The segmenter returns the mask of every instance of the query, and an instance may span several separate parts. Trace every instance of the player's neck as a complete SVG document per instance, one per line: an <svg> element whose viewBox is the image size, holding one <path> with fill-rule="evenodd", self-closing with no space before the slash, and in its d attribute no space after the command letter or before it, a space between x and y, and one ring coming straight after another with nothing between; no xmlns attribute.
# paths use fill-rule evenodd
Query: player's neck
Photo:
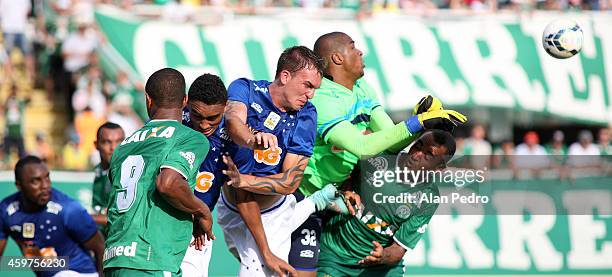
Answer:
<svg viewBox="0 0 612 277"><path fill-rule="evenodd" d="M41 206L33 202L28 200L23 194L21 197L21 206L24 212L30 213L39 211L40 210L44 208L44 206Z"/></svg>
<svg viewBox="0 0 612 277"><path fill-rule="evenodd" d="M271 99L275 107L279 109L280 111L285 112L288 110L283 106L283 99L281 91L282 88L275 81L269 85L268 90L270 94Z"/></svg>
<svg viewBox="0 0 612 277"><path fill-rule="evenodd" d="M175 109L159 108L154 111L154 112L151 117L152 120L175 120L180 122L182 119L182 110L180 109Z"/></svg>
<svg viewBox="0 0 612 277"><path fill-rule="evenodd" d="M334 82L341 85L345 87L349 90L352 91L356 80L348 75L341 72L331 72L331 74L330 74L333 78L333 82Z"/></svg>

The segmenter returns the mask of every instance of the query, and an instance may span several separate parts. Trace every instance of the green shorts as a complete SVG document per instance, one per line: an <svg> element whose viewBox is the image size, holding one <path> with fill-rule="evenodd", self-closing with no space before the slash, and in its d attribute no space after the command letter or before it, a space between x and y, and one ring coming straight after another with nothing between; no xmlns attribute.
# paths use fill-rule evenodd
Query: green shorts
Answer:
<svg viewBox="0 0 612 277"><path fill-rule="evenodd" d="M320 259L318 263L318 268L317 277L331 277L368 276L387 276L392 277L399 276L404 276L404 267L402 263L394 266L388 266L384 265L376 266L358 266L360 265L351 266L335 263L331 261L327 260L322 260Z"/></svg>
<svg viewBox="0 0 612 277"><path fill-rule="evenodd" d="M127 268L122 268L114 267L112 268L104 269L104 277L132 277L130 276L138 277L182 277L181 271L174 273L168 271L150 270L143 270Z"/></svg>

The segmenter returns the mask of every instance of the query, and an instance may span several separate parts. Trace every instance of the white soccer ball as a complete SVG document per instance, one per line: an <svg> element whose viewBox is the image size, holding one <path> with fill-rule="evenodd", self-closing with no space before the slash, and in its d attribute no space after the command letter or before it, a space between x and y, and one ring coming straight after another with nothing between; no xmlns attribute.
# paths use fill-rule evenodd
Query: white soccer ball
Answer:
<svg viewBox="0 0 612 277"><path fill-rule="evenodd" d="M583 42L583 32L581 27L573 20L562 19L556 20L548 24L543 32L542 41L543 46L547 53L556 58L561 59L565 59L573 56L580 52Z"/></svg>

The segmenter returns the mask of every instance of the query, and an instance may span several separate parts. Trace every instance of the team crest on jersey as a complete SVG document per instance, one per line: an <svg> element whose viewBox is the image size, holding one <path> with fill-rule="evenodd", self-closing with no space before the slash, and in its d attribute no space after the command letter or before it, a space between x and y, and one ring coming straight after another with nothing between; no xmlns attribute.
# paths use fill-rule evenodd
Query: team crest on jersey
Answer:
<svg viewBox="0 0 612 277"><path fill-rule="evenodd" d="M270 112L270 113L264 122L264 126L269 129L272 130L274 130L278 123L279 123L281 116L273 112Z"/></svg>
<svg viewBox="0 0 612 277"><path fill-rule="evenodd" d="M405 205L400 205L396 210L395 212L397 216L403 219L407 219L410 215L411 214L411 210L409 206L404 204Z"/></svg>
<svg viewBox="0 0 612 277"><path fill-rule="evenodd" d="M23 223L22 232L23 239L24 238L34 238L35 231L35 227L34 223L33 223L25 222L27 223Z"/></svg>
<svg viewBox="0 0 612 277"><path fill-rule="evenodd" d="M184 158L185 158L188 163L189 163L190 169L193 169L193 165L195 161L195 154L192 152L186 152L180 151L179 154Z"/></svg>

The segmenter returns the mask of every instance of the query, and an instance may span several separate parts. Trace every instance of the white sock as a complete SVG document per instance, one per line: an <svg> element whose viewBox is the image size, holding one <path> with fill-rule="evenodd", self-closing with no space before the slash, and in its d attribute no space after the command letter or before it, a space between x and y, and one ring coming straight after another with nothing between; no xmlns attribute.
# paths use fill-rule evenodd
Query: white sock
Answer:
<svg viewBox="0 0 612 277"><path fill-rule="evenodd" d="M310 215L316 211L316 208L314 203L310 198L306 197L295 205L293 216L291 224L291 230L294 230L301 226L303 222L307 220Z"/></svg>

